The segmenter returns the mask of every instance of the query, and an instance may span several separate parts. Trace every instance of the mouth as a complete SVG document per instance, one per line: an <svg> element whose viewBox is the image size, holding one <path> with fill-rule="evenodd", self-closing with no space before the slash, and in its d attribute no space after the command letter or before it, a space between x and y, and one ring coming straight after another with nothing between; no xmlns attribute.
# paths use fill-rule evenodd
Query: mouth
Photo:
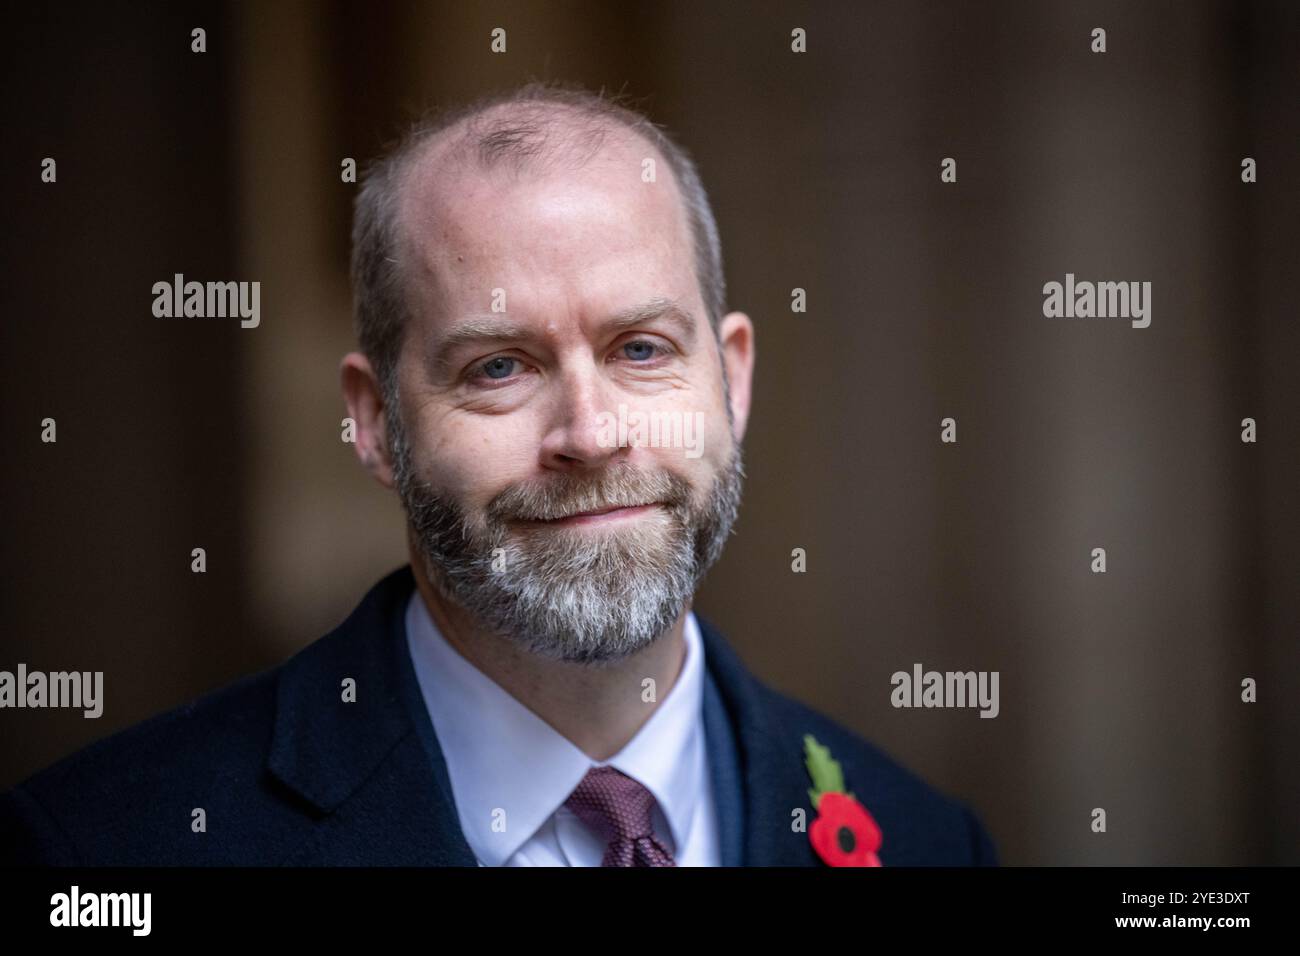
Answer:
<svg viewBox="0 0 1300 956"><path fill-rule="evenodd" d="M647 504L632 506L612 506L574 513L557 519L528 521L524 523L552 527L567 527L614 523L639 517L649 513L653 510L661 507L661 503L653 502Z"/></svg>

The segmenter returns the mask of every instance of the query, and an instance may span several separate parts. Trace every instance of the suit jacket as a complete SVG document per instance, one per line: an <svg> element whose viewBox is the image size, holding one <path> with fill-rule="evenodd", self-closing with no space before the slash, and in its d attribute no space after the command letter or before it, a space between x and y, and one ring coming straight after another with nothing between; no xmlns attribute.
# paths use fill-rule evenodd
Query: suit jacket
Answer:
<svg viewBox="0 0 1300 956"><path fill-rule="evenodd" d="M477 865L459 825L447 770L405 643L403 612L415 584L408 564L377 583L342 625L279 665L105 738L39 772L0 797L0 863L63 865ZM847 787L872 814L884 834L879 856L884 865L996 865L996 850L970 808L937 792L866 741L800 702L780 694L751 676L717 630L700 618L706 661L704 723L719 818L722 862L732 866L821 866L806 833L791 828L796 807L813 819L802 735L810 733L842 764ZM356 680L356 702L341 701L345 678ZM195 810L202 809L207 831L194 832Z"/></svg>

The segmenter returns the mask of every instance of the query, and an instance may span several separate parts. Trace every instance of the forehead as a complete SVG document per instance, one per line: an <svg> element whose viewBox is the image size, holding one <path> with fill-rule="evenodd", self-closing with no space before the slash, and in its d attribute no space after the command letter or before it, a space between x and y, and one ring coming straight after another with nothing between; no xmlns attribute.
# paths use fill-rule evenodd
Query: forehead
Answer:
<svg viewBox="0 0 1300 956"><path fill-rule="evenodd" d="M573 298L605 291L611 295L643 293L648 285L674 285L652 291L683 296L695 292L693 247L679 189L666 160L647 142L629 131L608 129L593 152L589 137L578 149L562 145L557 152L516 162L507 157L485 168L472 150L457 149L459 138L443 135L412 157L398 190L402 264L418 295L437 294L454 306L479 301L495 287L525 295L555 292ZM654 162L654 181L646 182L646 159Z"/></svg>

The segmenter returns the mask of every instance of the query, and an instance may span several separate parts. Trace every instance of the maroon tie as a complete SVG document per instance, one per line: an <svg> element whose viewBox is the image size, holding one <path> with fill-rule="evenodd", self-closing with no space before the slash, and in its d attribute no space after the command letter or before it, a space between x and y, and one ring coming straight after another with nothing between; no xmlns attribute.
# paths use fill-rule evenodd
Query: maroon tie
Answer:
<svg viewBox="0 0 1300 956"><path fill-rule="evenodd" d="M566 805L592 830L608 840L602 863L602 867L676 866L675 859L653 832L651 810L655 803L654 795L637 781L611 766L591 767L566 801Z"/></svg>

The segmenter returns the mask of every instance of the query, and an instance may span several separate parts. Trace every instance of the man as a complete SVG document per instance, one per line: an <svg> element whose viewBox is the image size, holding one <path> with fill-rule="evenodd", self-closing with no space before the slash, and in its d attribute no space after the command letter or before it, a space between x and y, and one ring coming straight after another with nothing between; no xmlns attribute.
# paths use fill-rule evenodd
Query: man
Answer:
<svg viewBox="0 0 1300 956"><path fill-rule="evenodd" d="M749 676L719 632L691 612L692 595L729 535L738 508L754 358L753 325L744 313L726 312L718 233L697 173L687 155L641 115L583 91L533 84L421 125L369 172L357 201L353 261L359 351L344 357L340 375L361 461L379 483L396 491L407 514L410 563L377 584L343 625L280 666L103 741L39 774L4 797L7 845L18 860L119 864L750 865L992 865L995 849L971 810L928 787L861 738Z"/></svg>

